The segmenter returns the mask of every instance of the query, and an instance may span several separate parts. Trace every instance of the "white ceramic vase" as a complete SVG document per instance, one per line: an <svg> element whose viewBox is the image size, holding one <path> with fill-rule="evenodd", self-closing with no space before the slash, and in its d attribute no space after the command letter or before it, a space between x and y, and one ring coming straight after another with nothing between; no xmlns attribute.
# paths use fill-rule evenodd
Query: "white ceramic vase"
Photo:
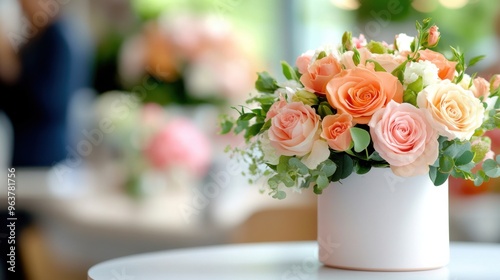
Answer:
<svg viewBox="0 0 500 280"><path fill-rule="evenodd" d="M427 175L405 178L394 175L389 168L373 168L369 173L362 175L353 174L340 182L330 184L318 198L318 240L320 261L327 266L349 269L377 271L410 271L440 268L448 264L449 258L448 183L435 187Z"/></svg>

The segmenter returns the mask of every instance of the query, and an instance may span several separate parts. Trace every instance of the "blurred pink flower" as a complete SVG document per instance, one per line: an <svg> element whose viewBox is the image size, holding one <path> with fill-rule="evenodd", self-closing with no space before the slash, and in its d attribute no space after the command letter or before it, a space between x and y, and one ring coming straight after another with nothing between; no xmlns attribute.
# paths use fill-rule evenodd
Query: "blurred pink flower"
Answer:
<svg viewBox="0 0 500 280"><path fill-rule="evenodd" d="M151 140L145 151L146 156L149 160L152 166L158 169L167 169L170 167L179 166L185 168L190 172L200 177L206 174L210 165L212 153L210 141L193 123L185 119L179 118L171 121L161 130Z"/></svg>

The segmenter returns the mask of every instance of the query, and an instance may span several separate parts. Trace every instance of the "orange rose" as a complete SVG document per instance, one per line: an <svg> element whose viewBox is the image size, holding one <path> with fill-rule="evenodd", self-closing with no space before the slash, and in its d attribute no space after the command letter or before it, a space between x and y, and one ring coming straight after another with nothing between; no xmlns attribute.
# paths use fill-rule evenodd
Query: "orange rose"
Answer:
<svg viewBox="0 0 500 280"><path fill-rule="evenodd" d="M446 79L451 80L453 79L455 73L455 69L457 62L450 61L447 59L440 53L427 49L419 51L420 55L420 60L425 60L429 61L437 66L439 70L438 75L442 80Z"/></svg>
<svg viewBox="0 0 500 280"><path fill-rule="evenodd" d="M302 75L300 79L306 90L313 92L317 92L322 94L326 94L326 86L331 79L336 75L342 71L342 67L336 58L331 55L329 55L321 59L317 60L312 64L308 67L307 72Z"/></svg>
<svg viewBox="0 0 500 280"><path fill-rule="evenodd" d="M349 149L351 142L352 138L350 132L350 128L353 126L352 121L352 116L348 114L339 114L337 115L329 115L324 118L322 122L322 130L321 137L326 140L330 148L337 151L344 151Z"/></svg>
<svg viewBox="0 0 500 280"><path fill-rule="evenodd" d="M363 67L356 67L358 68L346 70L331 80L327 86L327 98L329 103L341 113L346 113L352 116L355 123L367 124L375 112L381 108L385 107L391 100L401 103L403 99L403 87L396 77L386 72L379 72Z"/></svg>

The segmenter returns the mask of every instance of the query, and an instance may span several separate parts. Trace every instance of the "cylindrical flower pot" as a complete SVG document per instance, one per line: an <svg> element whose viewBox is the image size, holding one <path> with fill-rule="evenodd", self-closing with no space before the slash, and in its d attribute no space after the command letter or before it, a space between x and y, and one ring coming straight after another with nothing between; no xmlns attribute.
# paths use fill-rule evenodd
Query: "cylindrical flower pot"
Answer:
<svg viewBox="0 0 500 280"><path fill-rule="evenodd" d="M346 269L378 271L409 271L435 269L448 265L449 259L448 185L434 186L428 175L404 178L394 175L389 168L373 168L368 174L361 175L353 174L346 179L331 184L318 198L318 240L320 261L327 266Z"/></svg>

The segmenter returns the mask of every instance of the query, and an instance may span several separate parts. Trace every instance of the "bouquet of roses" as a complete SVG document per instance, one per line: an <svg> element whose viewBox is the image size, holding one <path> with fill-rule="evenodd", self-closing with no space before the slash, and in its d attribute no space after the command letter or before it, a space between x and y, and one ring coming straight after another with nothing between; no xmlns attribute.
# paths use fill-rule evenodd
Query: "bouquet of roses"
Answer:
<svg viewBox="0 0 500 280"><path fill-rule="evenodd" d="M222 133L243 133L248 147L233 150L250 163L248 173L256 179L266 175L271 196L281 199L285 197L287 188L312 188L318 195L332 182L343 180L353 173L364 174L374 167L389 167L396 176L407 177L428 174L436 186L443 184L451 176L471 180L478 185L492 177L500 177L500 158L491 154L491 140L483 134L500 126L499 78L495 75L490 81L465 73L467 68L481 60L483 56L472 58L467 63L463 53L452 47L453 58L449 59L434 50L440 38L438 28L427 19L416 23L417 35L413 37L403 34L396 35L393 44L367 40L362 36L355 38L348 32L344 33L339 48L322 48L304 53L296 59L296 68L282 61L283 75L288 79L280 84L266 72L259 73L255 86L259 93L247 101L249 105L238 108L239 116L236 120L226 117L221 122Z"/></svg>

